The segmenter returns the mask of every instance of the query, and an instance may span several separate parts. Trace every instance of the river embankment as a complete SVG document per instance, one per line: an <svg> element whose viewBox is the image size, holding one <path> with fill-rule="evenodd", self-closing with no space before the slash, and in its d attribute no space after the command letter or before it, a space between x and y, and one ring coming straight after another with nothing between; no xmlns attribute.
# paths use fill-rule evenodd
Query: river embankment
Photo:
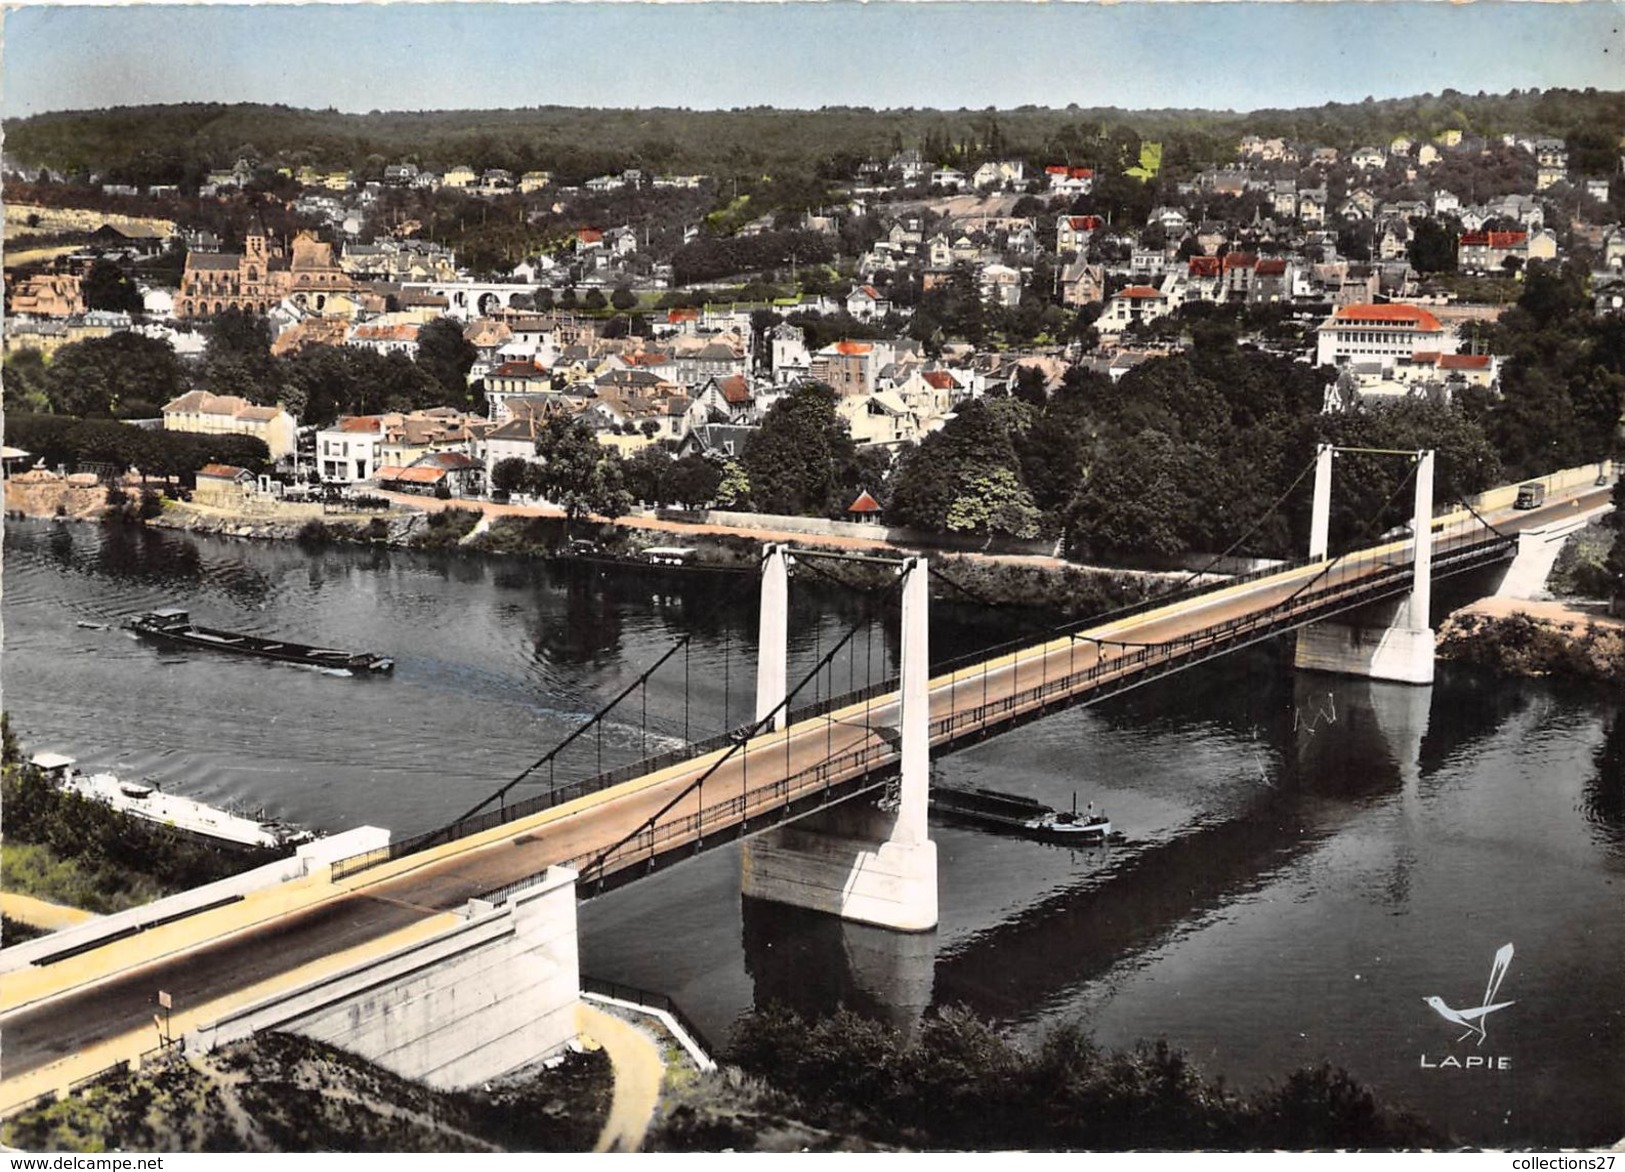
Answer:
<svg viewBox="0 0 1625 1172"><path fill-rule="evenodd" d="M606 520L593 517L570 524L560 510L543 505L497 505L490 502L409 498L390 493L388 511L341 510L319 504L248 498L241 502L185 501L159 497L133 477L111 490L86 474L65 477L37 469L7 480L5 510L14 516L146 525L152 528L260 541L295 541L309 548L344 544L451 553L457 555L560 559L572 538L589 538L596 547L589 556L603 565L647 569L647 549L677 545L692 549L692 566L737 571L755 566L764 543L785 541L803 549L873 556L924 554L933 562L932 596L957 604L1036 611L1058 619L1083 618L1197 582L1201 576L1183 572L1080 566L1053 556L937 549L920 542L896 543L878 529L873 536L809 534L798 528L775 529L764 523L743 527L691 522L645 514ZM895 579L890 566L847 562L832 576L851 587L878 586ZM141 508L144 492L152 499Z"/></svg>
<svg viewBox="0 0 1625 1172"><path fill-rule="evenodd" d="M1442 659L1487 669L1506 675L1606 683L1625 683L1625 619L1608 615L1606 603L1575 600L1527 600L1489 597L1455 611L1440 625L1437 635L1437 655Z"/></svg>

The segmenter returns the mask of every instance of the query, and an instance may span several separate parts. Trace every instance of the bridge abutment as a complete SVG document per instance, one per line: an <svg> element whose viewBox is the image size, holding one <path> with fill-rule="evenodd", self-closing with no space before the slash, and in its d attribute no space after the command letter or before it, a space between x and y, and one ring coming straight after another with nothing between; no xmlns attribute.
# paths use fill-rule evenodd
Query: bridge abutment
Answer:
<svg viewBox="0 0 1625 1172"><path fill-rule="evenodd" d="M356 964L337 974L287 990L187 1034L187 1050L205 1050L267 1030L293 1033L355 1053L400 1075L442 1089L466 1088L556 1053L574 1039L580 990L574 870L552 866L539 884L513 895L501 905L470 900L466 921L411 945Z"/></svg>
<svg viewBox="0 0 1625 1172"><path fill-rule="evenodd" d="M838 806L748 840L742 854L742 890L745 895L836 915L849 920L905 931L929 931L938 921L936 845L928 838L929 718L928 563L917 557L904 566L900 716L901 764L900 801L895 813L863 804Z"/></svg>

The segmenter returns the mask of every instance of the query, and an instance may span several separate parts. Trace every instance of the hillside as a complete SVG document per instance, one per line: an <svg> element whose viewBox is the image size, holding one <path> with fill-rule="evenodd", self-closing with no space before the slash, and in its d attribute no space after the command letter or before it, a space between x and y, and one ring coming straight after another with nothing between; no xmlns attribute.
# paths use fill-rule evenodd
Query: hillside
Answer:
<svg viewBox="0 0 1625 1172"><path fill-rule="evenodd" d="M347 113L250 104L192 104L55 112L4 123L7 155L23 164L73 172L102 171L111 182L176 183L244 157L368 172L400 158L425 166L552 170L565 183L634 166L656 171L745 177L787 167L817 169L828 177L846 177L861 160L917 147L931 161L967 161L999 155L1095 166L1138 162L1141 139L1165 143L1164 164L1176 168L1233 159L1235 141L1246 133L1306 140L1346 149L1406 135L1427 137L1452 128L1470 134L1549 134L1568 138L1577 170L1611 172L1625 125L1625 93L1552 89L1472 96L1456 92L1288 110L1235 111L1083 109L944 110L829 107L811 111L759 107L721 111L674 109L581 109L553 106L511 110Z"/></svg>

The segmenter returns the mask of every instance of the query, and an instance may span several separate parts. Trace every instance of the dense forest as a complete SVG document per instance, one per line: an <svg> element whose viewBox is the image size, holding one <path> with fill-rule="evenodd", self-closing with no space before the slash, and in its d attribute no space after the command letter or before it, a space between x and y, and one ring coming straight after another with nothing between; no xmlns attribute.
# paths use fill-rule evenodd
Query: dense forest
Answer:
<svg viewBox="0 0 1625 1172"><path fill-rule="evenodd" d="M1138 161L1141 141L1164 143L1163 166L1181 170L1233 159L1236 141L1244 134L1272 135L1345 149L1386 142L1396 135L1429 136L1448 130L1489 136L1508 132L1564 136L1575 171L1605 175L1613 169L1625 120L1625 93L1556 89L1470 95L1447 89L1441 94L1290 110L1227 111L1016 108L954 111L830 107L808 112L761 107L726 111L591 109L550 106L515 110L346 113L252 104L187 104L48 113L4 122L7 153L22 163L131 183L187 183L239 159L349 169L375 178L387 162L410 161L438 170L461 164L514 171L546 169L566 184L631 167L657 172L697 172L724 177L758 177L764 171L813 169L829 178L849 178L863 159L919 148L928 163L973 164L992 157L1119 169Z"/></svg>

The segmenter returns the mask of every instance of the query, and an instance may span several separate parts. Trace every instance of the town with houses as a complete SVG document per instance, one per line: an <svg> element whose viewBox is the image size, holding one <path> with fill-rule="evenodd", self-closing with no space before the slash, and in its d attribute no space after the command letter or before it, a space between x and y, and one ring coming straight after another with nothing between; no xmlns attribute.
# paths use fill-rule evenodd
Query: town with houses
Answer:
<svg viewBox="0 0 1625 1172"><path fill-rule="evenodd" d="M833 264L820 265L817 293L796 282L796 256L785 257L768 276L790 276L789 295L746 301L734 282L677 281L671 255L650 255L644 224L591 221L503 271L472 271L452 249L381 213L401 192L455 192L491 205L541 198L555 215L608 193L701 193L717 186L713 177L624 171L565 188L548 173L391 163L365 182L349 171L281 167L283 234L267 229L250 191L271 167L247 158L207 175L196 196L249 210L238 241L186 221L118 214L121 200L148 206L178 194L172 187L90 183L100 213L75 212L89 242L21 270L9 266L48 210L7 202L6 356L34 349L47 362L63 346L130 330L169 343L184 364L206 356L209 321L232 310L267 322L274 356L327 345L416 358L421 331L449 320L473 350L465 403L311 420L202 385L168 402L148 427L261 437L283 471L327 483L466 497L489 494L498 462L534 459L539 430L559 414L580 418L623 456L652 445L726 464L777 401L807 379L830 386L855 444L898 453L944 425L966 400L1009 393L1025 369L1052 387L1079 365L1117 379L1142 362L1189 345L1188 312L1201 305L1269 312L1273 327L1250 335L1253 345L1326 369L1325 410L1410 398L1447 401L1464 386L1496 392L1501 358L1480 344L1472 324L1495 320L1525 270L1584 259L1597 313L1625 308L1625 232L1611 211L1619 177L1572 171L1563 140L1507 135L1490 141L1453 132L1345 148L1245 135L1229 163L1182 176L1165 172L1155 143L1128 174L1160 195L1143 223L1087 211L1098 175L1089 167L994 160L967 171L935 164L916 149L862 162L834 206L738 224L739 238L783 230L828 238ZM913 328L919 307L946 289L966 290L989 311L1032 311L1030 335L989 340ZM1518 168L1527 188L1485 198L1443 181L1452 160L1493 156ZM113 263L136 278L139 312L89 306L85 282L92 265ZM163 253L185 255L177 284L148 281L142 267ZM5 160L8 184L64 184L68 177ZM707 229L697 219L680 233L685 246ZM230 467L217 471L235 485L253 479ZM1476 276L1495 299L1473 295Z"/></svg>
<svg viewBox="0 0 1625 1172"><path fill-rule="evenodd" d="M1175 9L1249 10L1253 35L1282 23L1276 5L1173 5L1125 62L1186 109L772 107L636 106L634 47L668 53L653 6L617 5L607 37L507 42L525 90L502 108L342 110L315 84L292 105L206 101L72 108L80 90L5 121L3 378L8 710L4 714L6 1052L0 1139L9 1151L872 1151L1577 1150L1621 1135L1620 1010L1573 1014L1574 991L1611 988L1625 920L1598 914L1625 852L1625 93L1569 88L1348 99L1346 89L1324 107L1216 109L1235 56L1191 36L1193 90L1173 86ZM319 47L278 85L304 84L327 50L353 56L366 101L401 101L375 67L385 28L560 28L597 5L425 5L380 7L376 34ZM998 12L999 59L1064 98L1108 92L1068 42L1026 63ZM590 79L592 53L625 49L624 107L518 104ZM458 101L442 45L398 63L422 100ZM716 5L728 47L748 8L817 15L926 6ZM1267 101L1328 42L1285 36ZM98 61L61 23L43 29L53 71ZM309 46L321 6L290 6L267 25ZM983 5L954 5L931 27L948 48ZM969 63L906 47L964 93ZM1349 47L1353 93L1384 84ZM1150 5L1022 5L1040 16ZM466 32L481 76L501 41ZM850 36L885 71L895 44Z"/></svg>

